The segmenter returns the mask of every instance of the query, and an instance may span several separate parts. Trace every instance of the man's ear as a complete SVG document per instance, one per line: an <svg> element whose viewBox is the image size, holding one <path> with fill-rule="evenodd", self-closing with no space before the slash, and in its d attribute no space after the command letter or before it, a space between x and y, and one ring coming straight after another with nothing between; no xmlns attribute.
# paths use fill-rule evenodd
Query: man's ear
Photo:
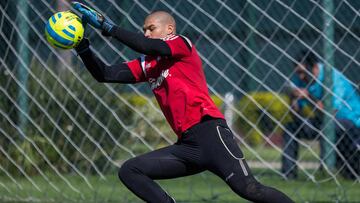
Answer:
<svg viewBox="0 0 360 203"><path fill-rule="evenodd" d="M167 27L167 32L168 36L170 34L175 34L175 29L174 25L170 24L168 24Z"/></svg>

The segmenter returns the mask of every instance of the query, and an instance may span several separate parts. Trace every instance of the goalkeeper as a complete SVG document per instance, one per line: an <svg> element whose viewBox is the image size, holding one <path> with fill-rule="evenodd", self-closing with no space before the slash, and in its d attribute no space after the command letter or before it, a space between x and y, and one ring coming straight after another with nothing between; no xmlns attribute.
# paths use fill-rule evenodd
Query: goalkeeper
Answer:
<svg viewBox="0 0 360 203"><path fill-rule="evenodd" d="M143 54L138 59L114 65L107 65L96 56L89 47L89 42L86 38L77 46L76 50L86 67L95 79L100 82L123 83L131 83L148 82L168 122L178 137L178 141L173 145L144 154L126 161L119 170L119 179L134 193L145 202L162 203L176 202L153 180L174 178L196 174L208 170L220 177L240 196L248 200L256 202L293 202L285 194L273 188L262 185L253 176L222 114L214 104L209 95L200 58L195 47L186 37L176 34L176 24L174 19L169 13L162 11L156 11L146 17L143 27L144 35L125 30L115 25L106 17L94 10L78 2L72 2L73 7L81 13L83 21L102 31L104 35L111 36L132 49Z"/></svg>

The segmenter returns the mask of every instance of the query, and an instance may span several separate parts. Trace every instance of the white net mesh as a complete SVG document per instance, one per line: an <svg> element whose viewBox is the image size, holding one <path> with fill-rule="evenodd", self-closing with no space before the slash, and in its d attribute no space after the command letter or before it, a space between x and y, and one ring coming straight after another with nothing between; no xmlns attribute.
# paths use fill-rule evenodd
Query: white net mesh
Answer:
<svg viewBox="0 0 360 203"><path fill-rule="evenodd" d="M283 190L298 202L313 201L357 201L356 193L360 188L359 179L359 151L356 147L359 133L351 132L334 117L334 111L320 110L330 121L323 126L341 126L344 132L335 134L335 139L325 129L319 128L291 106L290 99L284 92L292 82L290 78L296 74L294 64L298 62L297 54L304 49L312 50L326 67L335 67L357 91L360 79L358 75L360 38L359 39L360 21L359 17L360 2L347 0L339 1L323 0L273 0L269 1L253 0L213 0L161 1L135 0L131 1L86 1L88 5L104 13L120 26L140 33L144 19L152 10L166 10L173 14L177 21L178 33L187 36L195 45L202 59L210 91L216 104L223 110L256 177L261 181ZM166 122L147 84L127 85L97 83L86 70L74 51L66 51L55 49L48 45L43 33L45 22L55 12L69 9L69 1L33 0L2 0L0 6L0 199L4 201L58 201L63 198L71 201L102 202L109 201L132 202L139 201L123 187L116 177L118 167L129 158L173 143L177 138ZM187 202L215 201L219 202L239 200L226 185L206 172L192 177L160 183L177 199ZM86 34L99 57L111 65L135 58L138 54L112 39L107 39L88 26ZM281 170L284 145L282 141L284 132L300 146L297 158L286 154L287 158L297 163L298 179L289 181ZM340 96L322 81L317 80L325 95L338 99L342 105L350 108L352 103ZM307 126L317 134L308 139L295 136L302 126ZM288 125L296 119L303 123L294 131L290 130ZM316 108L309 108L309 115L317 114ZM334 29L333 35L329 35L324 29ZM324 150L322 146L330 148L330 152ZM333 162L328 163L327 159L333 157ZM324 50L327 45L330 49Z"/></svg>

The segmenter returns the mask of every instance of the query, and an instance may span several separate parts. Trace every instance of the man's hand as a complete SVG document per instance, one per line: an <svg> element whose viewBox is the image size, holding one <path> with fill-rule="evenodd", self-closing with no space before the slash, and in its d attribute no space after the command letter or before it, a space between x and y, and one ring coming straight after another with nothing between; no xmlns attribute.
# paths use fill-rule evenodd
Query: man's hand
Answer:
<svg viewBox="0 0 360 203"><path fill-rule="evenodd" d="M110 32L114 25L114 24L110 19L106 17L102 14L95 10L81 3L74 1L70 4L72 4L72 7L81 13L82 13L82 19L83 23L87 23L96 28L101 30L105 32L105 34Z"/></svg>
<svg viewBox="0 0 360 203"><path fill-rule="evenodd" d="M293 91L293 95L298 98L309 98L309 93L307 89L303 88L295 88Z"/></svg>
<svg viewBox="0 0 360 203"><path fill-rule="evenodd" d="M321 110L325 109L324 108L324 105L322 101L317 101L316 103L316 107Z"/></svg>

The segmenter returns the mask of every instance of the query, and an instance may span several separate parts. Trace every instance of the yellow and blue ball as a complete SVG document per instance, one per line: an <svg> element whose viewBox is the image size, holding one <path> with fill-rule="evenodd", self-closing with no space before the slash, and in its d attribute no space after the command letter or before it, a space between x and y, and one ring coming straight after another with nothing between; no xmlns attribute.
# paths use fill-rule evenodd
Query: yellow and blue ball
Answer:
<svg viewBox="0 0 360 203"><path fill-rule="evenodd" d="M53 46L64 49L70 49L76 47L80 42L83 38L84 30L81 20L77 15L69 11L62 11L64 12L59 12L50 17L46 24L45 29L45 33L47 41Z"/></svg>

